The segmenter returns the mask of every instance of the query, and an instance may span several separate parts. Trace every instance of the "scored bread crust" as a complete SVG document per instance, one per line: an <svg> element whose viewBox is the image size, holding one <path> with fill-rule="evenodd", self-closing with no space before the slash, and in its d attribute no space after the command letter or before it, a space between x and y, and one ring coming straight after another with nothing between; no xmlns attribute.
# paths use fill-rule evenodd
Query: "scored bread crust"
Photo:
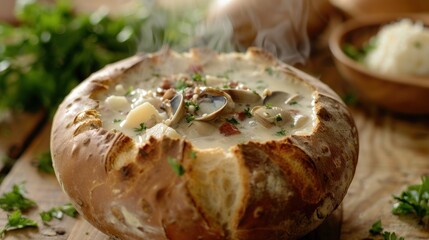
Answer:
<svg viewBox="0 0 429 240"><path fill-rule="evenodd" d="M281 67L282 72L313 88L315 115L311 135L291 135L280 139L263 142L249 142L233 146L229 152L218 149L198 149L185 139L156 138L152 137L145 143L139 146L129 137L118 131L104 129L98 111L99 103L96 97L121 81L122 77L147 60L155 65L161 56L165 58L172 54L170 50L144 55L138 55L108 66L92 75L73 90L60 106L54 118L51 136L51 148L55 172L62 188L85 219L104 233L122 239L295 239L303 236L318 226L338 207L345 195L354 175L358 156L358 134L353 120L347 108L335 93L321 82L298 70L282 63L266 52L256 48L249 48L247 54L254 60ZM169 157L177 160L185 170L182 176L177 175L168 163Z"/></svg>

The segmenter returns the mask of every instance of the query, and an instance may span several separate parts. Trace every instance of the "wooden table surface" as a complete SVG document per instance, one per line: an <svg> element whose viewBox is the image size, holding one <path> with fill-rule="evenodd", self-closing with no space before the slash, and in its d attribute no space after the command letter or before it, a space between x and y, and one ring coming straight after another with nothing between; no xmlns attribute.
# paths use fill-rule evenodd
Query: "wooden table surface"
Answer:
<svg viewBox="0 0 429 240"><path fill-rule="evenodd" d="M360 146L359 161L355 176L342 205L328 221L304 239L340 239L344 240L365 239L369 237L368 230L375 221L381 219L385 230L394 232L408 240L413 239L429 239L429 231L418 224L415 219L408 217L399 217L391 214L393 200L392 195L397 195L409 185L419 183L422 175L429 174L429 117L416 117L399 115L379 109L370 103L361 103L350 107L359 131ZM66 216L63 220L54 220L47 225L42 223L39 216L39 212L69 202L56 180L55 176L39 172L34 164L36 157L41 153L49 150L50 121L40 113L32 114L24 114L20 113L6 118L0 118L0 158L8 155L17 159L12 166L10 161L6 164L0 164L0 173L8 173L0 185L0 194L10 190L13 184L24 182L27 190L27 196L37 202L37 207L24 214L37 221L39 225L38 229L26 229L7 233L6 239L61 239L80 240L84 239L99 240L108 240L108 237L91 226L81 217L74 219ZM342 95L348 88L334 67L333 62L325 43L315 47L309 63L301 68L325 82ZM4 225L7 218L7 213L0 210L0 226Z"/></svg>

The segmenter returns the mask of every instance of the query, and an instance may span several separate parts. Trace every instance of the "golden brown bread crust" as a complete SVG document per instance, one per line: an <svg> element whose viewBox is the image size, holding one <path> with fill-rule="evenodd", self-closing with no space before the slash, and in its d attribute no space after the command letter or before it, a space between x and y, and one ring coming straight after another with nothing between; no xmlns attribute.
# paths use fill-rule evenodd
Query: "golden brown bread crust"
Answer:
<svg viewBox="0 0 429 240"><path fill-rule="evenodd" d="M157 61L157 54L148 56L136 56L105 68L94 74L73 90L60 106L54 118L51 140L51 147L56 175L61 185L85 219L105 233L124 239L295 239L304 235L318 226L341 202L353 177L357 162L358 150L357 130L348 110L335 93L322 83L295 69L284 65L284 71L314 88L317 119L311 135L305 136L292 135L279 140L265 143L251 142L234 146L232 152L238 164L243 193L240 203L231 215L230 226L220 226L214 217L209 215L192 192L190 181L191 163L191 152L198 152L189 141L165 138L159 139L151 138L147 144L137 147L132 139L119 132L104 130L97 111L98 103L93 97L121 80L121 76L143 61ZM258 49L253 48L248 50L254 57L274 65L282 65L270 55ZM167 163L168 158L177 159L186 169L184 176L178 176Z"/></svg>

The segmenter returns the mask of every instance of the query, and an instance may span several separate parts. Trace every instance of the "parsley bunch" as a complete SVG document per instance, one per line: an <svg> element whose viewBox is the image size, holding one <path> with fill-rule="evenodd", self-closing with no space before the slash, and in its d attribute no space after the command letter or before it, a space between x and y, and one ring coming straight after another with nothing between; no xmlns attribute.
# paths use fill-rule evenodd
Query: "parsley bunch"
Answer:
<svg viewBox="0 0 429 240"><path fill-rule="evenodd" d="M13 230L20 229L28 227L37 227L37 223L35 221L22 216L22 214L20 210L16 210L8 216L8 220L5 226L1 229L0 230L0 238L4 238L7 231L11 231Z"/></svg>
<svg viewBox="0 0 429 240"><path fill-rule="evenodd" d="M405 215L414 214L419 218L419 222L426 225L429 223L429 176L425 176L421 178L421 183L419 184L408 186L406 190L402 192L399 196L392 196L397 202L393 205L392 213L396 215Z"/></svg>
<svg viewBox="0 0 429 240"><path fill-rule="evenodd" d="M7 211L12 211L17 210L24 211L36 206L36 203L32 200L25 197L25 192L24 185L25 184L22 183L18 184L14 184L12 188L12 191L8 192L5 192L0 198L0 208Z"/></svg>
<svg viewBox="0 0 429 240"><path fill-rule="evenodd" d="M382 226L381 220L379 220L375 222L370 229L369 232L371 235L375 236L379 235L383 237L383 240L405 240L405 238L403 237L398 237L395 232L392 232L384 231L384 229Z"/></svg>

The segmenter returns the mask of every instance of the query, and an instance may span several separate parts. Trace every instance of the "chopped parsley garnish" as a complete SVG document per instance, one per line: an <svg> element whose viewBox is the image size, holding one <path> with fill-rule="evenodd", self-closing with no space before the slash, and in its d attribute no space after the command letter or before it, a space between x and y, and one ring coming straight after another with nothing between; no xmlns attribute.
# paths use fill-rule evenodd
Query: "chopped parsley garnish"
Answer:
<svg viewBox="0 0 429 240"><path fill-rule="evenodd" d="M282 114L278 114L275 116L275 120L278 122L283 120L282 116L280 115Z"/></svg>
<svg viewBox="0 0 429 240"><path fill-rule="evenodd" d="M271 103L266 103L265 105L266 109L272 109L273 107Z"/></svg>
<svg viewBox="0 0 429 240"><path fill-rule="evenodd" d="M247 106L244 110L244 115L245 113L246 117L251 118L253 115L252 114L249 106Z"/></svg>
<svg viewBox="0 0 429 240"><path fill-rule="evenodd" d="M233 117L228 119L227 117L226 121L234 125L238 125L240 123Z"/></svg>
<svg viewBox="0 0 429 240"><path fill-rule="evenodd" d="M419 219L419 223L424 224L422 223L428 224L429 220L429 176L424 176L421 180L421 184L414 185L408 186L406 190L401 193L400 196L392 196L397 202L393 206L392 213L396 215L411 215L409 214L416 215Z"/></svg>
<svg viewBox="0 0 429 240"><path fill-rule="evenodd" d="M6 232L18 229L21 229L29 227L37 227L37 223L35 221L28 218L22 216L21 210L17 210L9 215L8 214L8 219L6 224L0 231L0 238L4 238L6 233Z"/></svg>
<svg viewBox="0 0 429 240"><path fill-rule="evenodd" d="M0 198L0 206L3 210L10 211L19 210L24 211L36 206L36 204L33 200L29 199L24 196L25 193L24 184L22 183L18 184L14 184L12 188L12 191L4 193Z"/></svg>
<svg viewBox="0 0 429 240"><path fill-rule="evenodd" d="M186 89L188 86L186 82L187 81L180 79L182 80L178 80L175 85L176 90L180 90L179 91Z"/></svg>
<svg viewBox="0 0 429 240"><path fill-rule="evenodd" d="M188 123L193 122L191 121L195 120L195 116L193 115L187 115L185 118L187 122Z"/></svg>
<svg viewBox="0 0 429 240"><path fill-rule="evenodd" d="M64 214L71 217L75 218L78 214L78 213L74 207L69 203L62 206L51 208L50 210L41 212L40 215L40 216L43 221L44 222L48 222L52 220L54 218L61 220L63 218Z"/></svg>
<svg viewBox="0 0 429 240"><path fill-rule="evenodd" d="M193 74L191 78L192 78L193 81L199 83L204 83L202 84L206 85L206 78L199 73L194 73L196 74Z"/></svg>
<svg viewBox="0 0 429 240"><path fill-rule="evenodd" d="M369 231L370 234L374 236L379 236L383 237L383 240L405 240L405 238L403 237L398 237L395 232L382 231L384 230L382 226L381 220L377 220L372 226Z"/></svg>
<svg viewBox="0 0 429 240"><path fill-rule="evenodd" d="M139 128L134 128L134 132L138 133L139 134L144 132L147 128L145 125L145 123L140 123Z"/></svg>
<svg viewBox="0 0 429 240"><path fill-rule="evenodd" d="M414 45L414 47L420 49L422 46L421 42L415 42Z"/></svg>
<svg viewBox="0 0 429 240"><path fill-rule="evenodd" d="M374 235L381 234L383 230L383 229L382 225L381 220L379 220L374 223L369 231L370 234Z"/></svg>
<svg viewBox="0 0 429 240"><path fill-rule="evenodd" d="M269 67L265 69L265 72L269 74L271 77L274 73L274 72L272 68L270 67Z"/></svg>
<svg viewBox="0 0 429 240"><path fill-rule="evenodd" d="M186 101L185 104L185 106L189 109L190 106L194 106L196 112L197 111L200 109L200 106L196 103L192 101Z"/></svg>
<svg viewBox="0 0 429 240"><path fill-rule="evenodd" d="M54 172L51 155L50 151L47 151L40 154L36 157L37 163L37 167L39 171L46 173L53 174Z"/></svg>
<svg viewBox="0 0 429 240"><path fill-rule="evenodd" d="M360 48L357 47L349 43L347 43L343 44L342 49L345 54L352 59L359 62L362 62L371 50L372 51L376 46L376 42L375 38L372 38L370 41L365 44Z"/></svg>
<svg viewBox="0 0 429 240"><path fill-rule="evenodd" d="M121 119L115 119L114 118L113 123L118 123L122 121Z"/></svg>
<svg viewBox="0 0 429 240"><path fill-rule="evenodd" d="M229 89L232 88L228 85L223 85L223 89Z"/></svg>
<svg viewBox="0 0 429 240"><path fill-rule="evenodd" d="M180 176L184 175L185 171L182 165L175 159L171 157L168 157L167 160L169 164L175 173L179 176Z"/></svg>
<svg viewBox="0 0 429 240"><path fill-rule="evenodd" d="M277 134L274 135L279 136L285 136L286 134L286 130L282 128L280 128L282 129L275 133Z"/></svg>
<svg viewBox="0 0 429 240"><path fill-rule="evenodd" d="M127 91L126 90L125 96L127 96L131 95L134 90L134 87L132 86L130 86Z"/></svg>
<svg viewBox="0 0 429 240"><path fill-rule="evenodd" d="M196 156L196 152L192 151L191 150L190 156L192 159L196 159L197 155Z"/></svg>
<svg viewBox="0 0 429 240"><path fill-rule="evenodd" d="M288 103L290 104L288 105L295 105L299 103L296 101L292 101Z"/></svg>

